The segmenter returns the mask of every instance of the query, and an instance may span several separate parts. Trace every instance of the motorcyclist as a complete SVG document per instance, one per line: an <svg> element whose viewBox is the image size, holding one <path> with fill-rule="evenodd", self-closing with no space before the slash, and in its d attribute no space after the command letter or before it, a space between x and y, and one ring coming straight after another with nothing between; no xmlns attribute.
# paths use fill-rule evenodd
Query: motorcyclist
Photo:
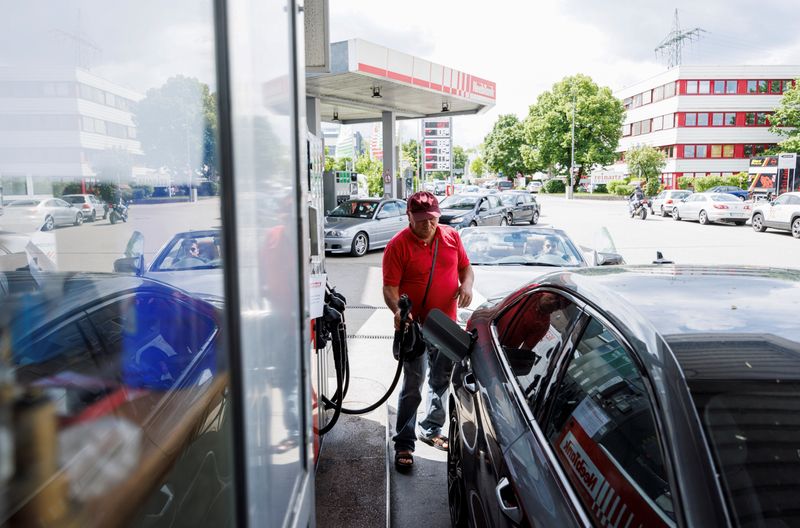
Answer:
<svg viewBox="0 0 800 528"><path fill-rule="evenodd" d="M629 203L629 210L631 218L633 218L635 214L636 207L645 197L641 185L637 183L635 186L633 191L628 195Z"/></svg>

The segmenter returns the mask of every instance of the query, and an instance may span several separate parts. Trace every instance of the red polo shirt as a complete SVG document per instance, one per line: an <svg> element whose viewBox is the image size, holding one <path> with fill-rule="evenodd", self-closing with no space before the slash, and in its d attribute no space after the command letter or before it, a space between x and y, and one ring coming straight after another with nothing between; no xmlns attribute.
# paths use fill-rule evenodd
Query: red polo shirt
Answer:
<svg viewBox="0 0 800 528"><path fill-rule="evenodd" d="M433 241L428 245L420 239L407 227L394 236L385 249L382 266L384 286L399 287L400 294L407 294L412 303L412 316L422 322L432 308L438 308L452 318L456 318L457 301L455 297L459 287L459 272L470 264L458 232L449 226L439 225ZM439 242L436 266L424 310L420 310L428 281L433 257L434 243L437 238Z"/></svg>

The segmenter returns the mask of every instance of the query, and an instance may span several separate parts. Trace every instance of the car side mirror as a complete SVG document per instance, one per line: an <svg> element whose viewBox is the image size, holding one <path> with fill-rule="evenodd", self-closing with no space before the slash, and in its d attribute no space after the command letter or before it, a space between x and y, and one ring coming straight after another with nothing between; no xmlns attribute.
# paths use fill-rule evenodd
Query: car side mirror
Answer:
<svg viewBox="0 0 800 528"><path fill-rule="evenodd" d="M140 255L135 257L125 257L115 260L113 266L115 272L126 273L132 273L138 276L142 275L144 271L144 257Z"/></svg>
<svg viewBox="0 0 800 528"><path fill-rule="evenodd" d="M600 252L596 254L596 265L600 266L613 265L620 265L625 264L624 258L620 254L616 253L606 252Z"/></svg>
<svg viewBox="0 0 800 528"><path fill-rule="evenodd" d="M434 308L427 316L422 328L423 338L454 362L460 362L469 356L471 352L475 337L461 328L458 324L440 310Z"/></svg>

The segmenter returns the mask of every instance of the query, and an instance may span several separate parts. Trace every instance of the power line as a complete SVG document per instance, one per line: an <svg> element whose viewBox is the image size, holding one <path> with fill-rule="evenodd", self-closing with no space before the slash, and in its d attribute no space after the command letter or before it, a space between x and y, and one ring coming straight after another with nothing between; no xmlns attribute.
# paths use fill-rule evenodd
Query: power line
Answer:
<svg viewBox="0 0 800 528"><path fill-rule="evenodd" d="M665 57L669 68L675 67L680 65L682 60L682 49L685 41L692 41L700 38L702 33L708 33L704 29L697 27L687 31L682 31L679 24L678 10L675 9L672 31L669 33L654 50L657 57Z"/></svg>

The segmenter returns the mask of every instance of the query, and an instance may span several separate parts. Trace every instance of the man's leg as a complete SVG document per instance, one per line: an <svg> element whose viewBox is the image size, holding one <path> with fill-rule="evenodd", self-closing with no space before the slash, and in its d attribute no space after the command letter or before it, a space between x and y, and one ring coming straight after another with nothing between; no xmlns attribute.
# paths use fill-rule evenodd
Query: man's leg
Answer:
<svg viewBox="0 0 800 528"><path fill-rule="evenodd" d="M417 410L421 400L421 392L426 370L425 353L414 360L403 362L403 383L398 401L397 413L396 430L393 440L395 444L395 451L414 451L414 444L417 438L415 431Z"/></svg>
<svg viewBox="0 0 800 528"><path fill-rule="evenodd" d="M421 432L426 436L430 437L441 434L442 428L447 418L447 398L450 379L454 364L447 356L435 349L429 349L427 355L429 359L430 369L428 384L428 401L426 418L420 422Z"/></svg>

